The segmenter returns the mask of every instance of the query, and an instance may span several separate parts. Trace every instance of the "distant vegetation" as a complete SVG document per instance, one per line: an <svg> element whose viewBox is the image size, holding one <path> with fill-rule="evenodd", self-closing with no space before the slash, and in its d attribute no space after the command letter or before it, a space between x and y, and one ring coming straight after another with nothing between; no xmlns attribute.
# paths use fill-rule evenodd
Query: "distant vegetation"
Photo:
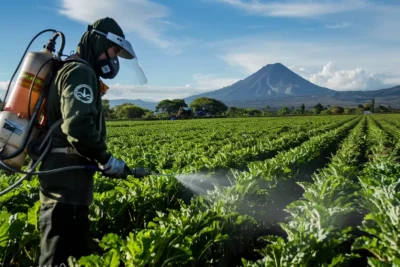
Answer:
<svg viewBox="0 0 400 267"><path fill-rule="evenodd" d="M193 110L193 114L192 118L213 117L232 117L279 116L302 115L352 115L363 114L364 112L379 113L387 113L400 112L398 109L393 109L390 105L386 106L382 105L376 106L373 99L363 104L353 107L330 106L330 105L325 106L320 103L316 103L315 105L310 107L303 104L297 107L293 106L286 106L279 108L272 108L267 105L262 109L249 108L229 107L219 100L205 97L199 97L193 101L188 105L184 99L167 99L160 101L156 107L155 112L130 103L121 104L111 108L108 100L103 100L103 106L105 115L108 120L119 120L134 119L153 120L160 119L165 120L178 118L178 113L180 108L189 108Z"/></svg>

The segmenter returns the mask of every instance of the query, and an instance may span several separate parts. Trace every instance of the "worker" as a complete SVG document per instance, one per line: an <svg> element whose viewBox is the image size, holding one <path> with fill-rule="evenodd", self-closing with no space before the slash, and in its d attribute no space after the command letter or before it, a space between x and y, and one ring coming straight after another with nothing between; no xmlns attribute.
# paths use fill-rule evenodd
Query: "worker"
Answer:
<svg viewBox="0 0 400 267"><path fill-rule="evenodd" d="M67 166L96 164L102 171L102 175L112 178L126 179L129 169L125 162L115 157L107 150L106 139L106 128L104 116L102 112L102 98L104 86L100 78L112 79L119 73L119 57L130 59L136 64L136 69L141 70L136 74L146 81L131 45L125 38L123 31L114 19L106 17L88 26L88 30L83 34L77 47L76 53L67 59L58 71L50 87L47 102L47 113L49 126L62 118L62 123L55 129L50 151L43 160L40 170L44 171ZM95 171L84 169L74 169L52 174L45 174L39 175L40 187L40 230L41 234L39 266L68 266L68 257L73 256L77 259L83 256L91 254L88 213L89 207L93 200Z"/></svg>

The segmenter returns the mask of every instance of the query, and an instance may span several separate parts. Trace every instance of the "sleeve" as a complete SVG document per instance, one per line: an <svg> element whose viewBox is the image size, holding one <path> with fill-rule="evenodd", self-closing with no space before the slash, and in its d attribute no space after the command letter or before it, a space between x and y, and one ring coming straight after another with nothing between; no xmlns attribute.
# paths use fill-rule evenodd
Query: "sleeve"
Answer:
<svg viewBox="0 0 400 267"><path fill-rule="evenodd" d="M101 164L105 164L111 155L107 150L106 140L102 136L100 130L101 117L100 110L98 110L97 101L100 93L96 77L91 70L85 67L78 67L67 73L62 83L62 90L60 99L61 103L61 111L63 119L62 130L67 136L69 143L82 155Z"/></svg>

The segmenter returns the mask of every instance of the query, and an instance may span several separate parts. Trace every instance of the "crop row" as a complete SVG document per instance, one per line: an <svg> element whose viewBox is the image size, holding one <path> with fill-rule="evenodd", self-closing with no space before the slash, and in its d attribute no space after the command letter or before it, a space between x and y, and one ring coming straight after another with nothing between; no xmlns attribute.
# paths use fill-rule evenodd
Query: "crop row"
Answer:
<svg viewBox="0 0 400 267"><path fill-rule="evenodd" d="M106 265L110 264L111 255L117 259L122 261L127 265L139 265L150 264L150 266L175 266L179 265L204 266L218 264L229 265L237 262L239 256L251 250L258 231L262 230L255 219L242 214L244 210L255 212L264 204L268 202L268 195L266 191L274 191L273 186L269 188L262 188L266 180L271 181L271 175L265 176L259 174L255 176L250 172L242 172L232 186L218 186L205 196L196 196L188 203L179 202L181 208L160 212L146 228L135 233L130 233L130 238L124 239L120 235L111 234L101 241L107 243L107 248L112 248L102 255L95 258L87 257L81 259L79 263ZM274 174L284 174L287 169L293 170L297 167L293 163L300 158L295 153L300 151L303 156L303 163L309 162L321 155L315 151L328 151L332 148L332 144L336 144L352 129L359 119L353 119L340 127L318 136L313 137L297 148L287 152L283 152L276 156L275 164L281 168ZM143 244L135 255L128 251L133 241ZM149 242L149 240L157 240L157 242ZM272 173L273 166L268 173Z"/></svg>
<svg viewBox="0 0 400 267"><path fill-rule="evenodd" d="M74 261L81 266L301 266L362 266L368 263L372 266L392 266L399 257L399 202L398 177L400 173L398 124L396 115L385 116L375 115L322 117L226 119L150 122L109 122L108 138L111 151L128 162L130 166L144 166L166 175L151 175L140 180L130 177L126 180L108 179L96 173L94 202L90 207L91 229L95 254ZM0 258L3 265L31 266L38 261L40 241L38 228L39 209L37 176L0 198ZM3 189L21 176L2 174L0 188Z"/></svg>

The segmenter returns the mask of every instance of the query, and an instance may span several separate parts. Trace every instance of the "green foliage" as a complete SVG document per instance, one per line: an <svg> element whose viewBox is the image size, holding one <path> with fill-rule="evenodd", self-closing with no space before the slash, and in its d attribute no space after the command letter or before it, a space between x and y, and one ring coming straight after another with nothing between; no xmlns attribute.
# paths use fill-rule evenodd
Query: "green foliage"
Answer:
<svg viewBox="0 0 400 267"><path fill-rule="evenodd" d="M115 118L120 119L124 119L141 118L142 116L151 111L142 108L138 106L128 103L120 105L119 105L114 108L114 110Z"/></svg>
<svg viewBox="0 0 400 267"><path fill-rule="evenodd" d="M156 107L156 112L165 112L169 114L172 113L177 113L180 107L187 107L189 106L185 103L184 99L174 99L172 100L166 99L161 101L160 101Z"/></svg>
<svg viewBox="0 0 400 267"><path fill-rule="evenodd" d="M287 107L284 107L278 110L278 115L286 115L290 114L291 110Z"/></svg>
<svg viewBox="0 0 400 267"><path fill-rule="evenodd" d="M399 174L400 124L398 115L375 114L358 116L308 116L269 118L241 118L183 121L139 121L108 122L108 143L109 151L132 167L143 166L153 171L173 176L151 175L140 180L130 177L126 180L109 179L96 173L94 201L90 207L91 230L94 248L93 254L78 259L70 258L70 266L365 266L398 266L400 255L400 213ZM0 197L0 263L5 266L35 266L39 257L40 239L38 224L39 220L38 181L35 175L31 180L23 182L21 186ZM20 178L18 174L8 175L2 173L0 181L0 190L3 190ZM228 112L237 113L245 110L231 108ZM195 172L194 179L184 175Z"/></svg>
<svg viewBox="0 0 400 267"><path fill-rule="evenodd" d="M210 112L212 114L219 114L227 111L228 107L222 102L218 100L210 98L205 97L201 97L196 99L189 105L194 111L203 110L206 112Z"/></svg>
<svg viewBox="0 0 400 267"><path fill-rule="evenodd" d="M324 107L319 103L313 107L313 112L316 114L320 114L324 109Z"/></svg>
<svg viewBox="0 0 400 267"><path fill-rule="evenodd" d="M111 118L113 115L113 109L111 109L110 105L110 101L107 99L102 99L103 113L106 119L107 118Z"/></svg>

